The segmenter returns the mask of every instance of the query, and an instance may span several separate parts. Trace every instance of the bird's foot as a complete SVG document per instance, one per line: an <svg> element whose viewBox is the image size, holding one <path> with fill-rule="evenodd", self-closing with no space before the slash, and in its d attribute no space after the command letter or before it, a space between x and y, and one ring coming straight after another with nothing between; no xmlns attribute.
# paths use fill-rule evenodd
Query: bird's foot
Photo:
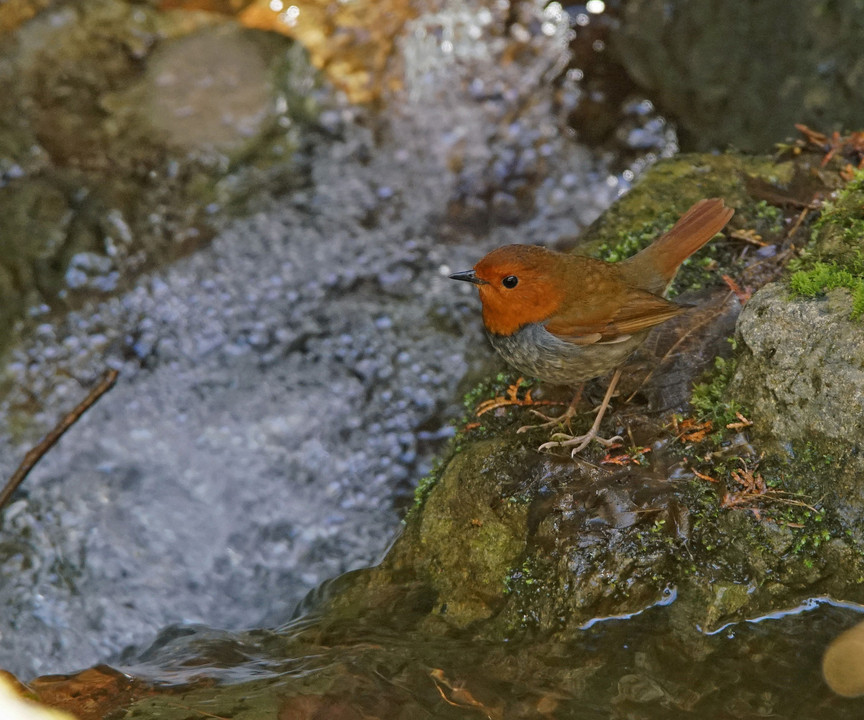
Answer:
<svg viewBox="0 0 864 720"><path fill-rule="evenodd" d="M569 428L570 422L575 415L575 412L571 412L569 409L558 416L550 416L535 410L531 410L532 413L544 421L538 424L520 426L517 430L517 433L523 433L530 430L543 429L565 425Z"/></svg>
<svg viewBox="0 0 864 720"><path fill-rule="evenodd" d="M589 445L592 440L607 448L615 445L623 440L621 436L616 435L608 439L599 436L597 427L592 427L587 434L576 436L572 436L561 433L557 433L552 436L551 440L539 446L538 451L543 451L563 447L572 448L570 457L574 457Z"/></svg>
<svg viewBox="0 0 864 720"><path fill-rule="evenodd" d="M517 433L522 433L530 430L550 428L565 425L569 429L571 420L576 414L576 408L581 398L583 388L584 384L579 387L578 391L563 414L553 417L545 414L533 409L530 410L533 414L545 421L536 425L525 425L517 429Z"/></svg>
<svg viewBox="0 0 864 720"><path fill-rule="evenodd" d="M597 442L607 448L623 440L619 435L608 439L599 436L599 428L621 374L620 368L615 371L608 387L602 403L598 410L593 424L588 433L578 436L572 436L561 433L554 434L549 442L543 443L537 450L541 451L562 447L572 448L571 457L575 456L590 444L592 440ZM575 403L571 403L572 408Z"/></svg>

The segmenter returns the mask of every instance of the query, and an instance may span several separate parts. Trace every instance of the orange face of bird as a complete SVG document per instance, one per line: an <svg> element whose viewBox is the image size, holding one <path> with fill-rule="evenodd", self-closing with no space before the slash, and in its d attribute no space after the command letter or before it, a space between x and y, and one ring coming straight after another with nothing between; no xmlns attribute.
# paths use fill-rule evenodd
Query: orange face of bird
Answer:
<svg viewBox="0 0 864 720"><path fill-rule="evenodd" d="M494 334L510 335L526 324L545 321L560 307L564 297L566 284L561 281L556 263L557 255L541 247L522 245L509 245L492 251L477 263L473 270L452 274L449 278L471 282L477 286L482 304L483 321L488 331Z"/></svg>

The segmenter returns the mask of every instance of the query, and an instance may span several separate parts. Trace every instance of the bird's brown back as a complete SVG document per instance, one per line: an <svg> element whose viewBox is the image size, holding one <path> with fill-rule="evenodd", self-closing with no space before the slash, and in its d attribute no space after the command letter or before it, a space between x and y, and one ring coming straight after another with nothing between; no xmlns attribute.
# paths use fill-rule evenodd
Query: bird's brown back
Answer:
<svg viewBox="0 0 864 720"><path fill-rule="evenodd" d="M619 264L621 274L627 283L655 294L662 294L675 275L682 262L701 248L725 226L734 214L734 209L726 207L721 197L702 200L694 204L675 224L671 229L659 237L646 248Z"/></svg>

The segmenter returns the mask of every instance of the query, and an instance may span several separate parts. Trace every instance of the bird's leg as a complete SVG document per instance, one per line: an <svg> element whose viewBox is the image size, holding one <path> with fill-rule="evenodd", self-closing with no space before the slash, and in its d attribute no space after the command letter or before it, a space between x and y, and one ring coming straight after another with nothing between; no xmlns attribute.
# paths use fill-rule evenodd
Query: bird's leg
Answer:
<svg viewBox="0 0 864 720"><path fill-rule="evenodd" d="M609 439L603 438L598 435L600 425L608 406L621 374L621 370L617 369L613 375L603 400L590 430L586 434L579 436L568 436L560 433L552 436L552 440L541 445L537 451L541 451L561 447L572 447L571 456L575 455L583 450L593 440L608 448L616 442L623 440L620 436L615 436Z"/></svg>
<svg viewBox="0 0 864 720"><path fill-rule="evenodd" d="M546 415L534 409L529 410L546 422L536 425L526 425L518 428L517 433L525 432L529 430L553 427L564 424L569 428L571 419L575 416L577 407L580 401L584 387L584 383L582 383L565 411L561 415L554 417Z"/></svg>

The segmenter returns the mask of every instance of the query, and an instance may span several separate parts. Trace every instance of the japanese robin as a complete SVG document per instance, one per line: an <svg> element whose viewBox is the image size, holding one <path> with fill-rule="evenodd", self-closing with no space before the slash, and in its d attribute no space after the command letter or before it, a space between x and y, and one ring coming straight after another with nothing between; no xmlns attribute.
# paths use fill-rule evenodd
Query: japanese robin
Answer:
<svg viewBox="0 0 864 720"><path fill-rule="evenodd" d="M594 440L608 446L619 437L608 440L598 436L599 426L620 375L620 365L645 340L651 328L682 313L687 309L662 297L683 261L714 237L732 217L734 210L725 206L721 198L698 201L669 230L636 255L617 263L553 251L542 247L516 244L498 248L481 259L472 270L451 274L450 278L473 283L479 291L483 321L491 343L504 359L521 372L555 384L574 385L616 369L590 432L581 436L554 436L561 438L541 445L540 450L556 447L571 447L574 455ZM557 424L573 415L575 399L567 414L546 424Z"/></svg>

